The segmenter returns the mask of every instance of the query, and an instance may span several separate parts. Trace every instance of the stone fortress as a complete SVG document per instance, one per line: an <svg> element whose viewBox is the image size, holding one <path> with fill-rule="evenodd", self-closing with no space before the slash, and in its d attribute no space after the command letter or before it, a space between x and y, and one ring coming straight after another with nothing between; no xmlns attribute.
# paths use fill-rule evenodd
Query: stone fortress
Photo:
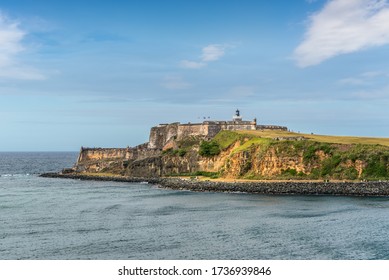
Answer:
<svg viewBox="0 0 389 280"><path fill-rule="evenodd" d="M257 125L257 120L249 121L243 120L239 110L237 110L231 121L205 121L201 123L190 123L182 124L178 122L167 124L159 124L158 126L152 127L150 131L149 142L134 147L120 148L88 148L82 147L78 158L76 166L82 169L82 163L87 163L89 167L96 165L96 170L100 170L105 166L104 162L108 162L111 160L138 161L160 156L162 151L174 147L174 142L190 137L194 137L206 140L212 139L216 134L222 130L229 130L233 131L238 130L262 130L266 129L287 131L288 127L273 125ZM98 163L91 163L96 161L101 161Z"/></svg>
<svg viewBox="0 0 389 280"><path fill-rule="evenodd" d="M239 110L237 108L236 112L231 121L205 121L201 123L192 123L182 124L178 122L169 124L160 124L157 126L151 128L149 140L147 147L151 149L165 150L165 147L169 147L172 142L181 140L191 136L200 137L206 140L212 139L216 134L222 130L228 130L232 131L239 130L262 130L266 129L286 131L288 128L283 126L271 125L257 125L257 121L256 117L253 121L247 121L243 120Z"/></svg>
<svg viewBox="0 0 389 280"><path fill-rule="evenodd" d="M96 178L100 176L106 176L120 180L125 177L150 182L147 178L155 178L175 176L195 176L204 174L213 178L219 177L229 179L274 179L278 180L301 179L311 180L324 179L349 180L364 179L368 176L375 180L382 178L389 178L387 159L389 153L389 149L380 138L375 146L370 140L362 144L353 137L344 138L346 143L328 135L328 141L323 142L318 138L305 137L301 134L285 133L287 127L272 125L257 125L256 118L252 121L244 121L238 109L231 121L212 121L204 119L203 123L179 123L161 124L151 128L148 142L134 147L120 148L81 148L77 162L73 167L64 169L61 174L84 175L88 176L92 174L99 173ZM266 133L270 130L278 130L282 133ZM227 131L239 131L240 135L235 134ZM307 141L303 144L297 144L297 141ZM306 189L300 189L300 193L305 193ZM271 134L278 136L270 139ZM208 140L216 142L204 143ZM263 129L264 133L256 132ZM208 149L207 153L202 152Z"/></svg>

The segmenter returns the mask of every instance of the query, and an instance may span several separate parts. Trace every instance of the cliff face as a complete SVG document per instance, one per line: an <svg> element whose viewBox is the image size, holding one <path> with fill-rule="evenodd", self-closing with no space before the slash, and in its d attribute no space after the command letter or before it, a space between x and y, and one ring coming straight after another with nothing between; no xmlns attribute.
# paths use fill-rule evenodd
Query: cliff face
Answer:
<svg viewBox="0 0 389 280"><path fill-rule="evenodd" d="M366 179L389 178L389 147L374 145L333 144L316 142L301 138L284 140L255 137L234 132L222 131L211 141L219 150L214 154L205 154L201 152L203 140L190 137L172 141L172 145L164 150L150 149L146 143L135 148L119 149L82 149L75 170L79 172L86 172L93 173L97 172L118 174L136 177L153 177L207 173L227 178L270 179Z"/></svg>

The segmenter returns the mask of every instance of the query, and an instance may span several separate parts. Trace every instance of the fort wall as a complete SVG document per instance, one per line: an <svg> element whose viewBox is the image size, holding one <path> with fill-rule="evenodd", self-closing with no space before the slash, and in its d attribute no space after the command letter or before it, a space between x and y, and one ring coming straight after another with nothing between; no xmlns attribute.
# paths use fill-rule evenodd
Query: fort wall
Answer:
<svg viewBox="0 0 389 280"><path fill-rule="evenodd" d="M120 160L124 161L139 160L159 155L158 151L151 149L149 149L147 143L131 148L130 147L126 148L81 148L77 162L77 164L94 161L105 161Z"/></svg>
<svg viewBox="0 0 389 280"><path fill-rule="evenodd" d="M125 159L129 157L129 153L128 148L86 148L82 147L80 151L79 156L77 161L78 163L88 161L96 160L117 159Z"/></svg>
<svg viewBox="0 0 389 280"><path fill-rule="evenodd" d="M161 124L155 127L151 128L149 141L148 148L152 149L156 149L163 150L166 145L170 143L174 140L180 140L191 136L200 137L204 138L205 140L209 140L213 138L216 134L222 130L229 130L233 131L240 130L257 130L256 120L253 121L205 121L202 123L191 123L183 124L179 123L165 124Z"/></svg>
<svg viewBox="0 0 389 280"><path fill-rule="evenodd" d="M224 130L229 130L233 131L240 130L256 130L256 121L250 122L252 121L227 121L221 123L221 129Z"/></svg>
<svg viewBox="0 0 389 280"><path fill-rule="evenodd" d="M161 124L155 127L151 127L150 134L148 146L149 149L162 149L163 147L168 141L177 136L178 132L179 123L174 123L170 124Z"/></svg>
<svg viewBox="0 0 389 280"><path fill-rule="evenodd" d="M204 124L205 123L197 124L192 124L188 123L190 124L180 124L178 127L177 136L177 140L179 140L192 136L200 136L204 137L208 136L208 125Z"/></svg>
<svg viewBox="0 0 389 280"><path fill-rule="evenodd" d="M288 128L284 126L270 125L257 125L256 128L256 130L265 130L267 129L272 130L276 130L287 131L288 129Z"/></svg>

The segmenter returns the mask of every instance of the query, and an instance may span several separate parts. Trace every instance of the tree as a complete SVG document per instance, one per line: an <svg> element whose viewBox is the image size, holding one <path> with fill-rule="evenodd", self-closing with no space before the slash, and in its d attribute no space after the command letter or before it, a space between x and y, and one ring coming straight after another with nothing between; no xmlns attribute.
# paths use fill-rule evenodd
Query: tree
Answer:
<svg viewBox="0 0 389 280"><path fill-rule="evenodd" d="M208 141L202 141L200 145L199 154L202 156L211 157L219 154L221 150L219 145L216 141L212 141L206 142Z"/></svg>

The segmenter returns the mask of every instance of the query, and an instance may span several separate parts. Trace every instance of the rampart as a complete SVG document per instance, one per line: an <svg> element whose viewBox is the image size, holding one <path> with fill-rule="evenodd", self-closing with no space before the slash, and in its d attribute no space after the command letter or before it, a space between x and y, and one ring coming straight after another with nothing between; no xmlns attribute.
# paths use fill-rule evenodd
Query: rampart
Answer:
<svg viewBox="0 0 389 280"><path fill-rule="evenodd" d="M177 140L177 141L192 136L199 137L208 140L212 139L216 134L222 130L229 130L233 131L240 130L261 130L265 129L278 130L287 130L287 127L274 125L257 125L255 118L253 121L244 121L240 120L226 121L205 121L202 123L191 123L183 124L179 123L165 124L161 124L155 127L151 128L148 146L149 149L156 149L163 150L165 147L170 146L172 141Z"/></svg>
<svg viewBox="0 0 389 280"><path fill-rule="evenodd" d="M160 155L158 151L151 149L147 148L147 143L131 148L130 147L124 148L87 148L81 147L81 148L77 162L77 164L83 163L83 162L108 160L125 160L129 161L134 160L140 160L158 155Z"/></svg>
<svg viewBox="0 0 389 280"><path fill-rule="evenodd" d="M128 149L126 148L87 148L81 147L81 148L77 162L79 163L82 162L94 160L115 159L122 158L126 158L128 153Z"/></svg>
<svg viewBox="0 0 389 280"><path fill-rule="evenodd" d="M274 130L287 131L288 129L288 128L284 126L270 125L257 125L256 128L256 130Z"/></svg>

